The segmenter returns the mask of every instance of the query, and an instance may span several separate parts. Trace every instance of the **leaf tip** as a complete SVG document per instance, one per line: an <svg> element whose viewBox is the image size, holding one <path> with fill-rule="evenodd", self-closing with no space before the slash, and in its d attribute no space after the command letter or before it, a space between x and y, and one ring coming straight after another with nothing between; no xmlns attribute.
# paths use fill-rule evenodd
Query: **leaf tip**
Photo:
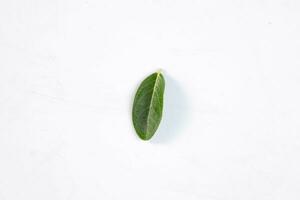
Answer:
<svg viewBox="0 0 300 200"><path fill-rule="evenodd" d="M162 69L160 69L155 73L159 74L162 74Z"/></svg>

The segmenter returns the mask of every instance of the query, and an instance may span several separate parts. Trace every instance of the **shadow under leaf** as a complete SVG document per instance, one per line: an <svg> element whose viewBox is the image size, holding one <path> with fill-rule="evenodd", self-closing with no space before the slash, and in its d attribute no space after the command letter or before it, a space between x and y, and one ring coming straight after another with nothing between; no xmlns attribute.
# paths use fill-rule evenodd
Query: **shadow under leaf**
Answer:
<svg viewBox="0 0 300 200"><path fill-rule="evenodd" d="M182 89L176 80L172 79L168 74L164 74L165 81L166 85L165 86L164 107L162 120L160 126L157 131L157 132L151 140L152 143L165 143L169 142L173 140L181 133L186 122L188 108L187 104L186 97Z"/></svg>

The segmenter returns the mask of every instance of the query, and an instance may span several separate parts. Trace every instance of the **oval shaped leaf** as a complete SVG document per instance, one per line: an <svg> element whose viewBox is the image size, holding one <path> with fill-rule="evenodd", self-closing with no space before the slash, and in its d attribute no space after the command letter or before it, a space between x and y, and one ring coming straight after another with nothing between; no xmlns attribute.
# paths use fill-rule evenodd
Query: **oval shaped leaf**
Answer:
<svg viewBox="0 0 300 200"><path fill-rule="evenodd" d="M140 85L136 93L133 105L132 116L133 124L136 131L139 137L143 140L149 140L153 136L157 129L160 123L162 117L163 107L163 103L165 83L164 78L160 71L155 73L154 73L147 77Z"/></svg>

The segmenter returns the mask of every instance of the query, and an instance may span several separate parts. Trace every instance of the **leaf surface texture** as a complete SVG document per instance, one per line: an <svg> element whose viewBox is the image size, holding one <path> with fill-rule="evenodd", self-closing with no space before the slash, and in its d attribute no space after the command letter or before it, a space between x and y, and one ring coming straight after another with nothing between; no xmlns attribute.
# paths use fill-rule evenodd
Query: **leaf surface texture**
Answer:
<svg viewBox="0 0 300 200"><path fill-rule="evenodd" d="M132 118L134 127L139 137L143 140L148 140L152 138L158 128L162 118L163 108L164 91L165 87L165 81L163 76L161 72L157 72L152 74L142 81L136 93L134 100L132 114Z"/></svg>

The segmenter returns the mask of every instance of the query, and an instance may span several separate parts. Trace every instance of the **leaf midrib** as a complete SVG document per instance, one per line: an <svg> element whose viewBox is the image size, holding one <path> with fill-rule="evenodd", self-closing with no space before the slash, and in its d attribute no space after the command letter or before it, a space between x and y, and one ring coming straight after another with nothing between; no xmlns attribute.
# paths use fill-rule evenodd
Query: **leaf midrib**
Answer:
<svg viewBox="0 0 300 200"><path fill-rule="evenodd" d="M157 75L155 81L153 88L153 92L152 93L150 102L149 111L147 117L146 133L147 136L148 130L149 118L153 102L154 94L155 92L158 79L161 73L160 72L156 72Z"/></svg>

